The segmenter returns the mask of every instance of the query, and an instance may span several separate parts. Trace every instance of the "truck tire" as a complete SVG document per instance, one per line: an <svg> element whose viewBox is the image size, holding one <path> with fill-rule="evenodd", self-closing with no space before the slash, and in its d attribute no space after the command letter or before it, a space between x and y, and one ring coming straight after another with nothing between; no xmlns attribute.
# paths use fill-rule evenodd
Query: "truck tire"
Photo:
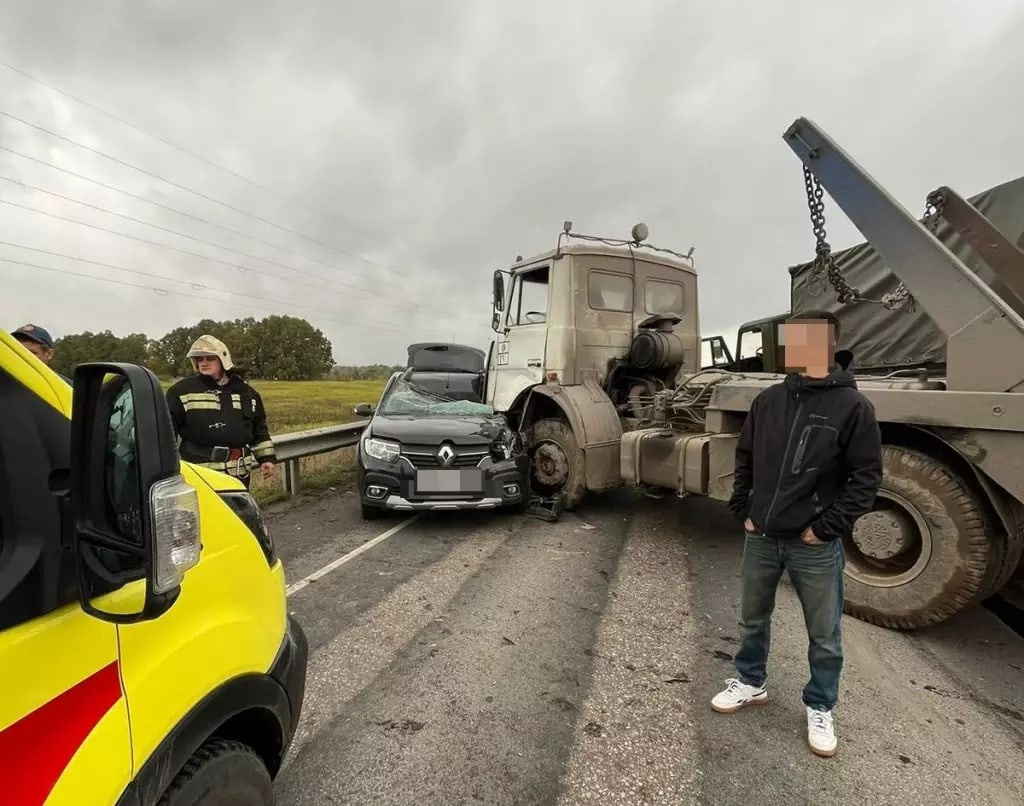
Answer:
<svg viewBox="0 0 1024 806"><path fill-rule="evenodd" d="M562 419L548 418L536 421L529 430L528 453L531 459L530 486L532 492L545 497L563 495L563 509L571 510L581 502L586 491L585 456L568 422Z"/></svg>
<svg viewBox="0 0 1024 806"><path fill-rule="evenodd" d="M260 757L248 746L240 742L215 738L207 741L195 752L175 778L159 802L159 806L273 806L276 802L271 776Z"/></svg>
<svg viewBox="0 0 1024 806"><path fill-rule="evenodd" d="M986 599L1003 589L1014 575L1019 566L1024 548L1024 536L1018 529L1009 535L1000 529L990 532L990 541L992 545L992 555L990 567L980 594L979 598Z"/></svg>
<svg viewBox="0 0 1024 806"><path fill-rule="evenodd" d="M846 556L844 611L853 617L881 626L900 629L913 629L943 622L982 595L994 553L985 511L969 487L950 468L919 451L896 446L883 446L884 477L873 510L856 522L853 537L844 541Z"/></svg>

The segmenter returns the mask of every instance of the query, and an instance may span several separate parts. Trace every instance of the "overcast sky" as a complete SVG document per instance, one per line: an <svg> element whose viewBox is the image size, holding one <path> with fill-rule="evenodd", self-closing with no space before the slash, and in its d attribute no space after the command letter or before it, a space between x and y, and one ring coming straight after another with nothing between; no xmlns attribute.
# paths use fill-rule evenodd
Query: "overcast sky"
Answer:
<svg viewBox="0 0 1024 806"><path fill-rule="evenodd" d="M496 0L242 2L0 0L0 60L91 104L92 108L0 65L0 241L0 258L59 269L59 273L0 261L0 326L11 329L31 320L58 336L85 330L161 334L199 319L288 314L306 317L328 336L338 363L402 362L409 341L453 338L487 348L491 271L552 246L565 218L581 231L621 238L640 219L649 225L652 243L682 251L695 246L703 335L733 331L741 321L789 309L788 266L813 256L799 161L780 137L796 116L813 118L917 215L927 192L945 183L968 195L1023 174L1024 5L1017 0L848 2L743 2ZM828 238L837 249L862 239L827 199ZM60 216L216 259L208 260L53 217ZM160 230L23 186L39 188L166 228ZM28 247L131 269L123 272L23 248Z"/></svg>

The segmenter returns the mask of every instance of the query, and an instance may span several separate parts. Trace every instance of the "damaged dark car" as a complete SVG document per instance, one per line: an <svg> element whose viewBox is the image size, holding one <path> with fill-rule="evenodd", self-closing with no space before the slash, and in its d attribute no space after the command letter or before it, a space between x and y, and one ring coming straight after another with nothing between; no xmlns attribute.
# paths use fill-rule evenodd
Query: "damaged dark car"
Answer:
<svg viewBox="0 0 1024 806"><path fill-rule="evenodd" d="M376 406L366 404L356 407L355 414L371 418L359 441L356 470L363 519L374 519L389 511L401 511L524 508L527 502L529 463L520 435L510 427L506 418L484 403L485 355L482 350L462 345L425 343L408 346L408 368L391 376Z"/></svg>

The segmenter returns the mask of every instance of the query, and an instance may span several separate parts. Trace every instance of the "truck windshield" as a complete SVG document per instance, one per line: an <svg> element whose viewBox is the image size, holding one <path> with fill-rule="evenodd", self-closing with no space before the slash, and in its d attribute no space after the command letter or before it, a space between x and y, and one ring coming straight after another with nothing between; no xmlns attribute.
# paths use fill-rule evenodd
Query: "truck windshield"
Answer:
<svg viewBox="0 0 1024 806"><path fill-rule="evenodd" d="M408 381L398 380L382 401L377 411L382 416L416 416L420 417L463 416L469 415L482 416L490 416L494 413L491 406L473 401L453 399Z"/></svg>

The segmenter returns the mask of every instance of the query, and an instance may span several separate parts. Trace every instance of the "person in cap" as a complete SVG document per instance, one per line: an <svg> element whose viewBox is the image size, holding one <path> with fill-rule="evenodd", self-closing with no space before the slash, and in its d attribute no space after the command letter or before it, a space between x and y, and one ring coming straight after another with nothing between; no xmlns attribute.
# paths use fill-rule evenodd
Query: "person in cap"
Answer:
<svg viewBox="0 0 1024 806"><path fill-rule="evenodd" d="M55 354L55 344L50 334L46 329L34 324L25 324L12 332L12 336L22 344L41 361L49 366L52 362ZM71 384L71 380L61 373L57 373L61 378Z"/></svg>
<svg viewBox="0 0 1024 806"><path fill-rule="evenodd" d="M179 439L179 453L184 460L237 477L248 487L253 470L259 466L265 478L271 473L276 462L274 446L269 433L263 401L258 392L244 380L233 364L229 350L223 342L208 334L198 337L187 353L196 374L178 381L168 389L166 395L174 427Z"/></svg>

